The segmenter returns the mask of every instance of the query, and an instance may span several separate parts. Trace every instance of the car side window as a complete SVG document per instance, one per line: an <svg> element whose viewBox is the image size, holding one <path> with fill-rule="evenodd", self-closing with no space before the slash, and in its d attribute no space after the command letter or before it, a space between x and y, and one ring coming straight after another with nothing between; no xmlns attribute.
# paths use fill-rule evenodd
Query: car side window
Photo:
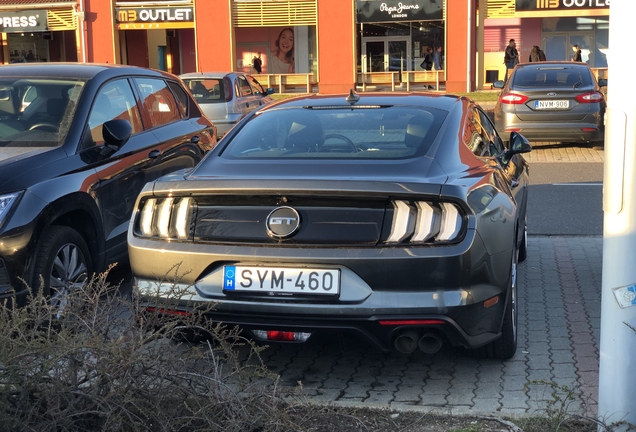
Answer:
<svg viewBox="0 0 636 432"><path fill-rule="evenodd" d="M150 122L147 129L157 127L177 121L181 119L181 110L178 106L175 98L164 80L152 78L135 78L135 82L139 88L142 100L142 106L144 110L148 115Z"/></svg>
<svg viewBox="0 0 636 432"><path fill-rule="evenodd" d="M184 89L178 84L174 82L168 81L168 85L174 94L178 103L177 105L181 112L182 117L187 117L188 111L189 98Z"/></svg>
<svg viewBox="0 0 636 432"><path fill-rule="evenodd" d="M483 131L482 122L477 110L473 110L470 115L467 124L466 136L471 136L468 140L467 145L474 154L479 157L486 157L490 156L488 142L485 140Z"/></svg>
<svg viewBox="0 0 636 432"><path fill-rule="evenodd" d="M242 96L248 96L253 94L252 89L249 84L247 80L244 76L239 76L238 79L240 90Z"/></svg>
<svg viewBox="0 0 636 432"><path fill-rule="evenodd" d="M488 117L481 109L477 109L480 119L483 130L483 132L487 137L486 141L489 147L489 152L490 156L495 156L499 154L504 150L502 142L498 135L494 126L491 121Z"/></svg>
<svg viewBox="0 0 636 432"><path fill-rule="evenodd" d="M98 91L89 116L88 123L93 145L100 145L104 143L102 133L103 123L113 119L121 119L129 121L132 127L132 134L141 132L143 129L140 115L133 92L127 79L120 79L110 82L105 85Z"/></svg>
<svg viewBox="0 0 636 432"><path fill-rule="evenodd" d="M254 78L252 76L248 76L247 78L254 92L254 93L258 94L259 93L264 95L265 91L261 84Z"/></svg>

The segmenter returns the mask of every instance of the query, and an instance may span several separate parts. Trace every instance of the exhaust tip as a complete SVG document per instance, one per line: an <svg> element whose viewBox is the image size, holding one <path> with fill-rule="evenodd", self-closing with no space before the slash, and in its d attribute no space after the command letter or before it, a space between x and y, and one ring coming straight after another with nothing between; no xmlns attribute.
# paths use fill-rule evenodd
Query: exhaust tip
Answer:
<svg viewBox="0 0 636 432"><path fill-rule="evenodd" d="M407 354L411 353L415 351L418 345L418 334L416 330L407 330L397 336L394 342L394 346L399 353Z"/></svg>
<svg viewBox="0 0 636 432"><path fill-rule="evenodd" d="M421 351L427 354L435 354L441 349L443 341L436 333L429 332L424 334L418 341L418 345Z"/></svg>

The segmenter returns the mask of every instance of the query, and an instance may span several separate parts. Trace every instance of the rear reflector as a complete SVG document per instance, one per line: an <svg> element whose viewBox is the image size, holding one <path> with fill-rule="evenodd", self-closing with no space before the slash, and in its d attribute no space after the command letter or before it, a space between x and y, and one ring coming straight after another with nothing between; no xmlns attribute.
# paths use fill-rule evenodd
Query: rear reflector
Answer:
<svg viewBox="0 0 636 432"><path fill-rule="evenodd" d="M582 128L581 130L585 132L593 132L599 130L596 128Z"/></svg>
<svg viewBox="0 0 636 432"><path fill-rule="evenodd" d="M484 301L484 308L488 308L498 303L499 299L499 296L496 296Z"/></svg>
<svg viewBox="0 0 636 432"><path fill-rule="evenodd" d="M153 307L150 307L146 308L147 313L148 312L155 312L168 315L185 316L190 316L191 314L190 312L174 310L166 309L158 309Z"/></svg>
<svg viewBox="0 0 636 432"><path fill-rule="evenodd" d="M521 128L505 128L506 132L520 132L521 130Z"/></svg>
<svg viewBox="0 0 636 432"><path fill-rule="evenodd" d="M414 325L441 325L446 323L442 320L432 319L424 319L422 320L383 320L379 321L380 325L389 326Z"/></svg>
<svg viewBox="0 0 636 432"><path fill-rule="evenodd" d="M264 330L251 330L255 337L262 340L276 341L293 342L306 342L311 335L311 333L301 332L275 331L273 330L268 331Z"/></svg>

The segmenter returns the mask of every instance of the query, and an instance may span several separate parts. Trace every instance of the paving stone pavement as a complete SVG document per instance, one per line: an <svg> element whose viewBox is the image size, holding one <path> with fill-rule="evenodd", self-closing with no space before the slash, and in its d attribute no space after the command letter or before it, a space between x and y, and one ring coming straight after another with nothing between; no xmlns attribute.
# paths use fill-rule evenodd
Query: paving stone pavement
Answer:
<svg viewBox="0 0 636 432"><path fill-rule="evenodd" d="M602 237L529 237L528 259L519 266L519 343L516 355L507 361L477 359L467 355L465 351L446 346L434 356L418 352L408 355L381 352L352 335L325 335L311 339L303 345L272 345L262 353L266 365L279 375L283 386L293 387L301 383L307 393L307 400L317 403L427 410L456 415L493 415L519 418L542 414L546 408L566 409L568 413L596 416L597 408L602 252Z"/></svg>

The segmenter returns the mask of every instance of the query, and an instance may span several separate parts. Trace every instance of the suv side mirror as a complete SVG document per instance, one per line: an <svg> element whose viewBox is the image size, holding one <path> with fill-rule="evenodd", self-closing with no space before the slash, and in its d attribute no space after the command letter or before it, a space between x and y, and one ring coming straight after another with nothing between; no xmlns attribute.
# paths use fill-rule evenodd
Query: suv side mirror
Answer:
<svg viewBox="0 0 636 432"><path fill-rule="evenodd" d="M496 81L493 83L492 84L493 87L499 89L503 89L505 83L504 82L499 80L500 81Z"/></svg>
<svg viewBox="0 0 636 432"><path fill-rule="evenodd" d="M266 95L270 95L274 93L276 91L272 88L267 88L266 92L265 93Z"/></svg>
<svg viewBox="0 0 636 432"><path fill-rule="evenodd" d="M124 146L129 139L132 133L132 126L128 120L120 119L113 119L104 123L102 127L102 134L105 144L101 154L105 156L114 153Z"/></svg>
<svg viewBox="0 0 636 432"><path fill-rule="evenodd" d="M602 79L598 79L598 83L599 87L606 87L608 84L608 80L604 78L600 78Z"/></svg>

